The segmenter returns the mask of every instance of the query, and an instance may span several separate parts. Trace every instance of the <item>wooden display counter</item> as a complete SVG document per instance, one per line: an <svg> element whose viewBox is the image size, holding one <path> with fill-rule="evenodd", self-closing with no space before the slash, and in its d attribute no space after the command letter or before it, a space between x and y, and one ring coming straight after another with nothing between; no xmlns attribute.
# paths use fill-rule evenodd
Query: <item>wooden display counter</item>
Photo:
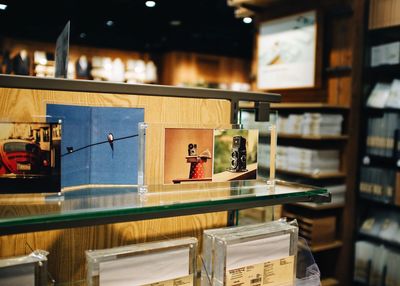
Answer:
<svg viewBox="0 0 400 286"><path fill-rule="evenodd" d="M253 101L261 103L280 102L280 96L272 94L245 92L232 92L220 90L168 87L170 86L120 84L90 81L73 81L69 80L0 75L0 117L2 121L23 122L45 121L47 104L58 104L105 107L139 107L145 110L145 121L151 123L206 124L225 125L237 121L238 101ZM30 253L32 249L43 249L49 251L49 270L57 282L68 286L72 280L78 283L73 285L85 285L85 262L84 251L90 249L101 249L134 243L186 236L194 236L200 239L203 229L225 226L227 221L227 212L196 215L94 226L46 231L14 235L0 236L0 257L14 256ZM148 184L163 183L163 143L156 135L146 141L147 151L146 178ZM40 207L33 203L32 207Z"/></svg>

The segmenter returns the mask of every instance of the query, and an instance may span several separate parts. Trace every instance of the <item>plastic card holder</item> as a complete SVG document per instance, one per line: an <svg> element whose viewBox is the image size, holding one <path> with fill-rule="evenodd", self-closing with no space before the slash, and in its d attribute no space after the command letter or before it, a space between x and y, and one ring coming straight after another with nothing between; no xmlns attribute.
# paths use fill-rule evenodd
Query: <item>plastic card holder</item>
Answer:
<svg viewBox="0 0 400 286"><path fill-rule="evenodd" d="M241 108L239 111L239 121L242 127L246 129L258 129L260 132L259 136L260 138L258 148L259 176L271 180L275 179L276 160L277 146L277 138L278 134L277 129L278 112L269 110L269 114L268 121L264 122L256 121L256 114L255 109L247 108Z"/></svg>
<svg viewBox="0 0 400 286"><path fill-rule="evenodd" d="M93 286L98 285L103 286L114 285L112 286L133 285L146 285L161 282L165 284L188 286L194 285L196 276L197 238L182 238L179 239L137 244L101 250L86 251L87 269L87 277L88 285Z"/></svg>
<svg viewBox="0 0 400 286"><path fill-rule="evenodd" d="M138 171L138 153L139 145L138 123L144 121L144 108L85 106L58 104L46 104L46 116L48 120L62 122L63 139L61 143L61 187L66 190L73 188L91 186L128 186L137 185Z"/></svg>
<svg viewBox="0 0 400 286"><path fill-rule="evenodd" d="M28 255L0 259L0 285L5 286L13 286L17 285L32 286L43 286L47 285L47 258L48 252L41 250L37 250Z"/></svg>
<svg viewBox="0 0 400 286"><path fill-rule="evenodd" d="M215 237L218 236L222 237L228 235L232 235L238 233L244 233L248 231L257 230L261 228L266 227L270 228L280 226L282 223L287 226L285 220L281 219L276 221L263 223L240 226L236 226L204 230L203 235L203 247L202 245L203 253L203 265L201 273L201 285L204 286L211 284L213 269L213 258L215 247L214 243L215 241Z"/></svg>
<svg viewBox="0 0 400 286"><path fill-rule="evenodd" d="M181 124L143 123L139 126L140 141L139 145L140 149L139 172L139 184L145 191L145 186L151 184L181 184L207 182L211 183L241 180L258 180L259 166L258 158L259 154L260 130L256 128L252 129L245 129L238 125Z"/></svg>
<svg viewBox="0 0 400 286"><path fill-rule="evenodd" d="M61 132L61 124L56 122L0 122L0 193L47 193L60 191L60 148L62 135Z"/></svg>
<svg viewBox="0 0 400 286"><path fill-rule="evenodd" d="M211 272L207 273L208 277L203 276L202 285L220 285L232 285L239 283L249 284L268 279L270 280L271 285L282 285L278 283L293 283L295 278L298 232L298 228L282 221L277 221L251 226L241 227L236 232L232 227L232 232L227 232L220 234L215 234L211 241L211 258L205 258L206 263L211 262Z"/></svg>

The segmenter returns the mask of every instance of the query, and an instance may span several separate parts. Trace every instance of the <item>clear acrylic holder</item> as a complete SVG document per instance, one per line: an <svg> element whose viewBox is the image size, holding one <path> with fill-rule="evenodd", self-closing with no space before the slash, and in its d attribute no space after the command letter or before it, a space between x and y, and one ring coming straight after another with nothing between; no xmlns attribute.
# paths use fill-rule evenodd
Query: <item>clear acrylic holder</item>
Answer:
<svg viewBox="0 0 400 286"><path fill-rule="evenodd" d="M47 280L47 258L48 252L41 250L35 250L29 255L6 258L0 259L0 285L5 286L23 285L30 286L44 286L48 285Z"/></svg>
<svg viewBox="0 0 400 286"><path fill-rule="evenodd" d="M297 250L298 228L294 223L287 223L282 220L248 226L227 228L205 231L203 239L204 265L202 275L201 285L231 285L232 279L237 279L236 275L239 271L242 273L240 282L245 284L256 278L261 280L266 267L280 267L275 264L282 265L282 261L287 264L286 272L293 280L285 282L293 284L296 271L296 260ZM252 271L249 277L246 276ZM274 279L280 279L278 276ZM243 269L248 269L243 272Z"/></svg>
<svg viewBox="0 0 400 286"><path fill-rule="evenodd" d="M87 269L87 281L89 286L126 285L145 285L154 283L171 281L172 280L180 285L178 282L185 282L185 285L194 285L196 277L197 238L182 238L177 239L129 245L101 250L86 251Z"/></svg>
<svg viewBox="0 0 400 286"><path fill-rule="evenodd" d="M295 286L317 286L321 285L321 276L319 268L316 263L314 259L311 251L305 239L301 237L299 237L298 249L297 256L296 279Z"/></svg>
<svg viewBox="0 0 400 286"><path fill-rule="evenodd" d="M242 128L255 129L260 129L260 135L259 154L263 154L263 150L266 157L264 158L260 158L260 170L262 170L259 175L269 179L269 183L274 183L276 176L276 167L277 139L278 134L277 129L278 111L269 111L269 117L267 122L259 122L255 120L256 114L255 109L247 108L241 108L239 111L239 121L242 127Z"/></svg>
<svg viewBox="0 0 400 286"><path fill-rule="evenodd" d="M204 230L203 235L203 247L202 245L203 253L202 262L201 281L201 285L204 286L211 285L213 269L213 258L215 247L214 243L215 241L215 236L223 236L230 235L238 233L250 231L259 229L259 228L271 226L273 224L279 224L280 222L284 222L284 220L277 220L279 221L247 225L241 226L237 226L227 227L215 229L210 229Z"/></svg>
<svg viewBox="0 0 400 286"><path fill-rule="evenodd" d="M258 157L260 153L260 137L266 135L273 140L269 146L276 146L276 138L274 126L268 123L263 124L264 129L254 128L245 129L240 125L227 125L191 124L139 123L139 132L140 136L139 151L138 176L139 188L141 192L146 192L146 186L152 184L173 184L209 182L211 188L214 183L224 181L263 179L267 185L274 185L275 153L268 155L268 161L265 165L270 166L272 176L260 176ZM192 156L190 149L191 144L195 146L195 152ZM200 161L204 162L200 168L196 169L196 164ZM146 170L151 170L152 174L146 174ZM275 147L269 150L275 152ZM196 172L200 169L200 175Z"/></svg>
<svg viewBox="0 0 400 286"><path fill-rule="evenodd" d="M97 106L84 106L61 104L50 104L46 104L46 115L47 121L55 122L62 121L62 130L63 136L61 144L61 187L63 191L90 186L101 187L130 186L136 186L138 177L137 169L139 144L138 123L144 121L144 108L111 107Z"/></svg>

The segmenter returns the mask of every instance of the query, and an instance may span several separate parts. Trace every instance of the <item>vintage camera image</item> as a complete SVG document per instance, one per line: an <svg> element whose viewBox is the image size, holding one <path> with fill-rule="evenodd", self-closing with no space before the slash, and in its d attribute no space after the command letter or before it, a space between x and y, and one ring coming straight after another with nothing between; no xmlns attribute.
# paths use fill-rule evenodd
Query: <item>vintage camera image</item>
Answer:
<svg viewBox="0 0 400 286"><path fill-rule="evenodd" d="M180 128L165 128L164 171L164 183L167 184L175 183L176 184L200 181L211 181L212 175L212 160L213 156L212 152L213 148L213 129Z"/></svg>
<svg viewBox="0 0 400 286"><path fill-rule="evenodd" d="M61 125L54 123L11 123L1 122L0 128L0 192L12 193L35 192L57 192L60 188L60 156L61 134Z"/></svg>
<svg viewBox="0 0 400 286"><path fill-rule="evenodd" d="M257 175L257 162L258 134L258 130L224 129L226 130L214 130L214 160L212 181L217 182L236 180L241 180L256 179Z"/></svg>

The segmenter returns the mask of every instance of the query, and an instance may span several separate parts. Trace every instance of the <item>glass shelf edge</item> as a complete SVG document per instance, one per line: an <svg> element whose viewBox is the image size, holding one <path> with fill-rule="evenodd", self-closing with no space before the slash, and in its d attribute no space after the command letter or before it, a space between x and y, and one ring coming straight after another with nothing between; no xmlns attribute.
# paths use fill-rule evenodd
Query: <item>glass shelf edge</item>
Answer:
<svg viewBox="0 0 400 286"><path fill-rule="evenodd" d="M289 193L270 194L223 198L214 200L194 201L165 205L159 205L143 207L125 207L113 209L98 209L72 211L68 213L62 213L44 214L0 219L0 235L46 230L94 225L121 222L167 217L222 211L254 207L305 201L313 201L314 197L328 194L327 190L318 188L312 190L312 188L301 192ZM301 185L303 188L308 186Z"/></svg>

